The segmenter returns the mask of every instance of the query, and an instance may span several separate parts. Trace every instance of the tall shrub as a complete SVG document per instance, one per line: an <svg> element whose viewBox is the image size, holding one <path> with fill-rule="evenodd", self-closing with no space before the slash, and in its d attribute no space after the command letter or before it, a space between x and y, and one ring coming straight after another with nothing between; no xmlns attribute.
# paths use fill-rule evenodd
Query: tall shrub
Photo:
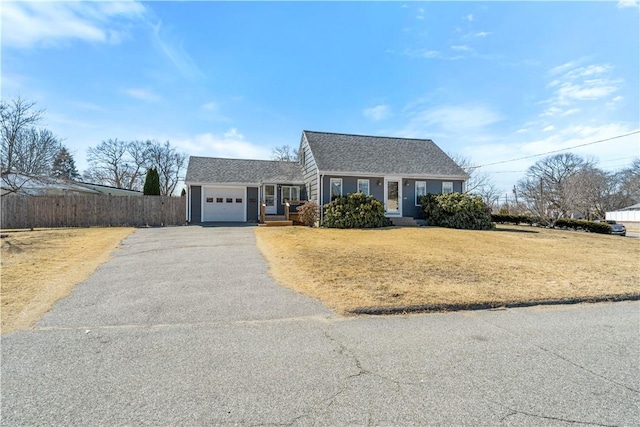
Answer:
<svg viewBox="0 0 640 427"><path fill-rule="evenodd" d="M373 228L389 226L391 223L389 219L385 217L384 205L372 196L368 196L362 193L351 193L346 196L337 198L325 206L324 226L331 228Z"/></svg>
<svg viewBox="0 0 640 427"><path fill-rule="evenodd" d="M304 224L308 226L313 227L318 219L319 207L318 203L312 200L310 200L299 206L296 209L299 215L299 221Z"/></svg>
<svg viewBox="0 0 640 427"><path fill-rule="evenodd" d="M160 182L159 175L156 168L154 167L148 169L146 175L145 181L143 189L143 195L160 195Z"/></svg>
<svg viewBox="0 0 640 427"><path fill-rule="evenodd" d="M422 198L422 208L427 220L428 225L440 226L450 228L478 230L488 230L494 227L491 220L490 209L483 201L480 196L472 195L465 193L450 193L437 195L429 194Z"/></svg>

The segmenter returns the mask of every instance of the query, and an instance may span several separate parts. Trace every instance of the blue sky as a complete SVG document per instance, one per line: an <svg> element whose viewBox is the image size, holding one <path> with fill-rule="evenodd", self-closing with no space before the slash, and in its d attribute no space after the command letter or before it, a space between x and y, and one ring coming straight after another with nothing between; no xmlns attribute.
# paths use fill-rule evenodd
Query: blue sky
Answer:
<svg viewBox="0 0 640 427"><path fill-rule="evenodd" d="M529 156L640 130L640 11L637 2L262 2L3 2L1 54L2 99L20 96L47 110L44 123L73 151L79 170L86 168L86 149L110 138L167 140L189 155L268 159L274 146L286 144L297 147L302 129L343 133L430 138L446 151L467 156L480 165ZM623 138L570 150L599 160L601 168L612 171L628 165L640 152L639 133ZM506 193L537 158L482 167Z"/></svg>

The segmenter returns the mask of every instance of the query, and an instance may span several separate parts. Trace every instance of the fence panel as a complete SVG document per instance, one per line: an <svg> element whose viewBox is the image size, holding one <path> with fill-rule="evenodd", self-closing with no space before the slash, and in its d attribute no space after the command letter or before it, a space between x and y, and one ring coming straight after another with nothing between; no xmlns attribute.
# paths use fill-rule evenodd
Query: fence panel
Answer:
<svg viewBox="0 0 640 427"><path fill-rule="evenodd" d="M48 227L128 226L144 226L183 225L185 221L185 208L186 198L182 197L152 196L68 195L52 196L39 196L7 195L0 198L0 225L2 229Z"/></svg>

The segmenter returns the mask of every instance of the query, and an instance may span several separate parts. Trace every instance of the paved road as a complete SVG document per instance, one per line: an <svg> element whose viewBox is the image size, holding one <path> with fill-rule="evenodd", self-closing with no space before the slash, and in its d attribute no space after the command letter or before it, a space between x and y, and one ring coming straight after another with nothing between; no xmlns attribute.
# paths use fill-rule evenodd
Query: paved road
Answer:
<svg viewBox="0 0 640 427"><path fill-rule="evenodd" d="M386 317L337 317L318 303L275 285L267 274L267 265L255 248L252 228L186 228L140 229L125 240L117 255L46 315L33 331L15 333L1 338L1 425L301 425L638 425L640 421L640 306L637 302Z"/></svg>

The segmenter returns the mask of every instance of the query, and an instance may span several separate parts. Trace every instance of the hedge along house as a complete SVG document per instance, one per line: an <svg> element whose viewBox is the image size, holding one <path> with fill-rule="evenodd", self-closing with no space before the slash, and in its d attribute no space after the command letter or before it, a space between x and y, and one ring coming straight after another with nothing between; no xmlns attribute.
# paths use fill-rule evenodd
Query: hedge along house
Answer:
<svg viewBox="0 0 640 427"><path fill-rule="evenodd" d="M387 217L393 218L420 218L420 198L427 193L462 192L468 175L431 140L355 135L307 131L303 131L300 142L298 162L292 162L190 157L185 180L188 188L187 220L193 223L219 221L258 222L260 202L265 204L266 214L283 215L285 200L314 200L322 207L334 198L359 191L372 196L384 203Z"/></svg>

